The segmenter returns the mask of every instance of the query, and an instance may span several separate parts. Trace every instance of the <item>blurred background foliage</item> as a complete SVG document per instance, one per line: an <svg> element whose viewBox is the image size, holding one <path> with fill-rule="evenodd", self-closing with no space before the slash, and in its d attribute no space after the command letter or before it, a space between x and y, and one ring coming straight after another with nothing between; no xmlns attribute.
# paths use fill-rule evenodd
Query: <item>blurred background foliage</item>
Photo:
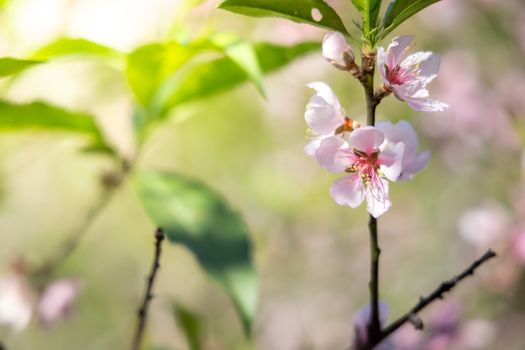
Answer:
<svg viewBox="0 0 525 350"><path fill-rule="evenodd" d="M45 264L84 223L90 212L96 214L75 251L37 282L44 285L58 279L75 278L80 296L66 319L48 326L36 319L22 331L3 330L2 340L8 349L114 349L128 346L151 257L155 225L171 226L173 241L196 238L197 246L165 245L149 321L146 348L157 349L340 349L351 343L354 312L368 301L368 241L365 210L336 206L327 190L334 178L303 153L306 137L303 112L311 93L305 84L320 79L332 85L349 115L364 122L364 100L360 86L322 60L319 44L325 31L279 19L254 20L216 9L218 1L132 0L9 0L0 2L0 71L2 98L0 105L0 225L2 236L0 259L4 276L20 271ZM421 147L432 150L431 166L413 181L390 187L394 207L380 219L382 298L390 304L391 317L400 314L441 281L463 268L487 245L495 246L502 256L447 298L420 315L430 321L430 331L448 337L440 349L525 349L521 334L524 323L525 208L522 159L525 109L525 5L519 0L508 0L503 6L495 0L442 1L421 13L389 35L416 34L416 48L441 53L443 66L431 92L452 107L444 113L416 114L394 98L386 99L378 109L378 120L410 120L420 133ZM199 230L192 227L205 209L218 215L220 224L240 234L238 241L217 232L204 218ZM347 0L329 1L354 36L358 33L352 22L358 15ZM229 268L222 270L202 259L200 248L216 254ZM252 345L247 344L242 323L254 313ZM435 331L444 318L449 324L449 333ZM218 247L241 246L231 255ZM167 186L172 195L151 194ZM259 293L258 309L249 297ZM176 212L180 220L163 221ZM410 328L400 335L410 340ZM4 61L15 56L24 61ZM190 236L205 231L203 238Z"/></svg>

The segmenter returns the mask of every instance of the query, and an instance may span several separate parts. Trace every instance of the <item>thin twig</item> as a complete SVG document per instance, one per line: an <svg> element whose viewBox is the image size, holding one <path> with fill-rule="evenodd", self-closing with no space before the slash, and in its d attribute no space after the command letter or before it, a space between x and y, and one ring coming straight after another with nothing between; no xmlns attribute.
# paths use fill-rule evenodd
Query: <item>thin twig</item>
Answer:
<svg viewBox="0 0 525 350"><path fill-rule="evenodd" d="M369 288L370 292L371 314L368 326L368 333L370 338L374 338L379 336L381 332L381 328L379 310L379 261L380 251L377 232L377 219L370 215L369 221L370 241L370 254L371 258L370 275L370 281Z"/></svg>
<svg viewBox="0 0 525 350"><path fill-rule="evenodd" d="M155 254L153 262L150 273L147 278L147 282L146 289L144 294L143 301L138 311L138 320L136 329L134 335L131 350L139 350L145 328L147 316L148 309L150 302L153 297L152 290L156 275L160 267L161 245L164 238L164 231L160 228L158 228L155 233Z"/></svg>
<svg viewBox="0 0 525 350"><path fill-rule="evenodd" d="M65 260L75 251L84 236L91 226L91 225L98 216L106 207L112 198L114 191L105 191L100 197L93 207L89 210L86 216L76 228L72 230L68 237L62 244L55 254L50 257L49 259L33 269L32 274L39 279L43 279L49 275Z"/></svg>
<svg viewBox="0 0 525 350"><path fill-rule="evenodd" d="M377 229L377 219L370 214L369 223L370 245L370 280L369 284L371 309L370 318L368 322L368 336L372 339L378 339L381 333L381 327L379 315L379 258L380 252ZM363 74L361 81L365 92L367 111L367 126L375 126L375 118L376 108L381 99L376 99L374 92L375 55L375 54L371 52L362 54L362 66L361 70Z"/></svg>
<svg viewBox="0 0 525 350"><path fill-rule="evenodd" d="M39 280L45 281L47 277L53 273L55 269L63 263L77 248L93 223L105 209L132 169L132 164L122 160L122 169L117 173L112 175L103 181L104 187L104 191L100 196L97 201L90 209L85 217L75 229L73 229L65 241L60 246L56 253L38 266L32 269L31 274Z"/></svg>
<svg viewBox="0 0 525 350"><path fill-rule="evenodd" d="M465 270L451 279L443 282L431 293L427 296L421 297L418 303L409 311L384 329L377 340L373 339L369 339L370 343L363 347L362 350L368 350L372 349L382 341L397 330L423 309L436 300L444 298L444 294L450 291L460 282L467 277L474 275L476 269L483 264L496 256L495 252L489 249L485 254L475 261Z"/></svg>

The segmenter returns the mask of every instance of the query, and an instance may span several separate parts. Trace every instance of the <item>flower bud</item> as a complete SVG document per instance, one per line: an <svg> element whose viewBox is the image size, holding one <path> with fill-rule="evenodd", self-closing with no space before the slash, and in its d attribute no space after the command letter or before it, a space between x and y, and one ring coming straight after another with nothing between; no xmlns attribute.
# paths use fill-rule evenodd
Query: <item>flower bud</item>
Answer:
<svg viewBox="0 0 525 350"><path fill-rule="evenodd" d="M355 66L354 58L354 54L352 49L342 34L338 32L333 32L325 35L322 46L322 53L324 58L338 69L347 71Z"/></svg>

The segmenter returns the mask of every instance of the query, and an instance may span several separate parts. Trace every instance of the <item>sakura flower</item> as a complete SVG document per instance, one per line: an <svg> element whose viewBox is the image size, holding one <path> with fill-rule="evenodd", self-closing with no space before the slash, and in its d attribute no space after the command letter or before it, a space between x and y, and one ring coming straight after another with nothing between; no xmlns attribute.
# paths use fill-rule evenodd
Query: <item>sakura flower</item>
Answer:
<svg viewBox="0 0 525 350"><path fill-rule="evenodd" d="M32 310L35 298L34 292L26 279L21 273L14 272L0 278L0 325L5 325L10 327L15 331L21 331L30 323L32 316Z"/></svg>
<svg viewBox="0 0 525 350"><path fill-rule="evenodd" d="M342 34L338 32L333 32L325 35L322 46L322 53L324 58L334 66L340 70L349 71L356 66L354 59L354 54L352 49Z"/></svg>
<svg viewBox="0 0 525 350"><path fill-rule="evenodd" d="M385 136L385 143L380 147L383 151L388 148L391 149L395 149L398 144L404 144L403 148L402 163L397 165L401 167L400 174L397 181L402 181L412 179L416 173L422 170L427 165L430 158L430 153L428 150L417 154L418 142L418 138L412 126L407 122L402 120L395 125L389 122L380 122L376 124L376 128L383 132ZM387 169L391 171L399 171L399 169Z"/></svg>
<svg viewBox="0 0 525 350"><path fill-rule="evenodd" d="M320 144L323 139L334 135L343 136L347 133L360 125L360 124L348 118L337 97L328 85L322 82L313 82L307 85L316 91L316 95L312 96L307 106L305 114L305 120L307 124L314 136L311 142L305 148L305 152L309 155L314 156Z"/></svg>
<svg viewBox="0 0 525 350"><path fill-rule="evenodd" d="M438 74L440 63L440 57L432 52L417 52L407 56L409 45L414 38L411 36L403 36L394 38L386 51L380 46L377 51L377 60L379 68L384 84L384 89L388 92L393 92L400 100L407 101L410 107L418 111L443 111L449 105L437 101L429 97L429 93L426 87Z"/></svg>
<svg viewBox="0 0 525 350"><path fill-rule="evenodd" d="M354 347L358 349L368 342L368 325L370 320L371 314L371 305L367 304L359 310L357 312L354 316L354 323L356 335L355 334ZM384 302L380 300L379 305L379 319L381 326L385 323L388 317L389 310L388 309L388 305ZM387 341L375 348L381 350L393 350L394 348L390 342Z"/></svg>
<svg viewBox="0 0 525 350"><path fill-rule="evenodd" d="M385 142L385 135L375 127L368 126L356 129L348 136L348 144L339 138L332 137L322 140L316 153L316 157L322 166L333 172L345 172L350 174L338 180L330 187L330 192L336 203L354 208L360 205L366 197L368 213L377 218L388 210L391 205L388 196L388 183L383 177L387 178L392 181L396 181L401 171L402 153L405 145L401 142L394 147L381 151L380 146Z"/></svg>
<svg viewBox="0 0 525 350"><path fill-rule="evenodd" d="M80 285L78 281L67 279L62 279L52 283L46 287L40 299L37 309L38 316L41 323L45 326L50 326L60 320L68 317L76 300L80 290Z"/></svg>

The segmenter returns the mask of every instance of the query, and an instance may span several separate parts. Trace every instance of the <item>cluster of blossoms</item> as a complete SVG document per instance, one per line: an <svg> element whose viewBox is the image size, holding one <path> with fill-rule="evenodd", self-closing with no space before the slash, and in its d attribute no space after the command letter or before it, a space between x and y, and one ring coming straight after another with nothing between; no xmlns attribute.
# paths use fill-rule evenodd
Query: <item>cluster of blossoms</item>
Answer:
<svg viewBox="0 0 525 350"><path fill-rule="evenodd" d="M54 281L49 284L39 293L37 288L30 281L27 275L26 261L17 258L10 267L10 271L0 277L0 326L8 327L15 332L21 331L27 327L33 319L37 321L39 325L45 328L51 327L69 316L80 291L80 285L79 281L72 279L62 279Z"/></svg>
<svg viewBox="0 0 525 350"><path fill-rule="evenodd" d="M321 166L332 172L346 172L346 176L336 181L329 190L333 198L339 204L356 208L366 199L369 213L377 218L388 210L391 205L388 195L388 180L394 182L410 179L427 165L430 155L428 151L418 153L418 138L412 126L407 121L401 121L396 124L381 121L373 126L363 126L347 116L338 99L329 86L321 82L315 82L307 85L317 92L308 103L305 115L306 122L313 135L313 139L305 148L306 153L316 158ZM436 76L439 69L440 60L438 56L430 52L419 52L407 56L408 46L413 39L409 35L394 39L385 52L383 48L378 49L377 59L383 82L380 94L385 95L392 93L401 100L407 101L411 108L421 111L442 111L447 105L430 98L426 87ZM323 57L337 68L355 75L359 75L359 67L355 64L353 51L341 33L328 33L323 40Z"/></svg>

